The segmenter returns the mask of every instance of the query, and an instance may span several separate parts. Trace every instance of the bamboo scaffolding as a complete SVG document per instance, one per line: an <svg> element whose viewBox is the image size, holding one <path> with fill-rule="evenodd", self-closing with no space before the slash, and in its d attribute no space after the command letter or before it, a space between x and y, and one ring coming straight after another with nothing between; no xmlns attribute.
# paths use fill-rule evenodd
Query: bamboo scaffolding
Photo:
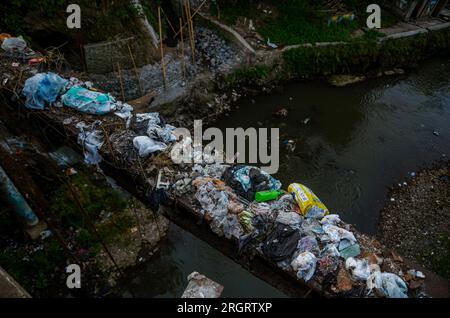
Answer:
<svg viewBox="0 0 450 318"><path fill-rule="evenodd" d="M190 44L191 48L193 62L195 62L195 43L193 38L192 18L190 11L189 0L185 0L185 10L186 14L187 24L189 35Z"/></svg>
<svg viewBox="0 0 450 318"><path fill-rule="evenodd" d="M208 0L204 0L203 3L200 4L194 12L191 17L193 19L199 11L207 1ZM177 32L174 36L175 37L179 35L181 33ZM183 28L189 23L187 22L185 22L183 26ZM185 12L186 11L182 9L183 15ZM184 3L183 6L184 8Z"/></svg>
<svg viewBox="0 0 450 318"><path fill-rule="evenodd" d="M180 30L181 51L181 56L182 74L183 78L187 79L186 78L187 73L186 70L185 56L184 45L184 40L183 27L183 23L181 18L179 18Z"/></svg>
<svg viewBox="0 0 450 318"><path fill-rule="evenodd" d="M117 62L118 74L121 90L122 101L125 102L125 95L123 83L121 74L121 70L119 62Z"/></svg>
<svg viewBox="0 0 450 318"><path fill-rule="evenodd" d="M164 53L163 40L162 31L161 12L161 7L158 7L158 18L159 24L160 42L161 61L161 62L163 77L164 90L166 87L166 69L164 59Z"/></svg>
<svg viewBox="0 0 450 318"><path fill-rule="evenodd" d="M139 76L138 74L136 65L135 60L133 55L129 44L127 44L128 49L133 66L134 70L134 71L138 85L139 91L141 95L143 95L143 91Z"/></svg>

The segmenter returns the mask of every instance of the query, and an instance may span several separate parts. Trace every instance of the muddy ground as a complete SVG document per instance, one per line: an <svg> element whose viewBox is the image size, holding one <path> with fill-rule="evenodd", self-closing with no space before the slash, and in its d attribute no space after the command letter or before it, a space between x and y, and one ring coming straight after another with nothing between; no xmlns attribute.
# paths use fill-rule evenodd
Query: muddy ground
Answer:
<svg viewBox="0 0 450 318"><path fill-rule="evenodd" d="M416 173L412 172L407 180L396 185L389 191L388 202L382 210L380 216L379 237L384 244L404 256L415 260L422 265L448 279L450 278L450 159Z"/></svg>

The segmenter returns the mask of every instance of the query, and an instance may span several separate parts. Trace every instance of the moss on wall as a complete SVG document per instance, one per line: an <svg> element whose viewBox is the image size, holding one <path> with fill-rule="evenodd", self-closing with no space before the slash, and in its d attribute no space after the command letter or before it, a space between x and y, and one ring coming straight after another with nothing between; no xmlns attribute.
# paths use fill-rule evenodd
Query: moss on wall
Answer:
<svg viewBox="0 0 450 318"><path fill-rule="evenodd" d="M353 41L344 45L321 47L304 47L292 49L284 52L283 59L288 70L292 73L294 77L303 78L308 78L317 75L324 75L348 73L361 73L376 72L382 69L387 69L397 67L407 67L415 65L421 60L433 54L443 54L448 53L450 46L450 31L447 29L417 36L411 38L386 40L380 43L374 40L362 41Z"/></svg>

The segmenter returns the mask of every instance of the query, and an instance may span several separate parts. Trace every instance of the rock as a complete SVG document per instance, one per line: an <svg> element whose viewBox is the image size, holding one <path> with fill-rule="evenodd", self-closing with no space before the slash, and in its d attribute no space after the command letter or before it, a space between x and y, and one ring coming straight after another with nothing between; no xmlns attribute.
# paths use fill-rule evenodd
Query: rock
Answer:
<svg viewBox="0 0 450 318"><path fill-rule="evenodd" d="M197 272L192 272L188 277L188 281L189 281L188 285L181 298L219 298L223 290L223 286L215 282L203 275Z"/></svg>
<svg viewBox="0 0 450 318"><path fill-rule="evenodd" d="M328 82L332 85L338 87L343 87L352 84L358 83L363 81L367 78L365 76L347 75L333 75L328 78Z"/></svg>
<svg viewBox="0 0 450 318"><path fill-rule="evenodd" d="M343 268L341 268L338 273L337 280L337 288L339 292L346 292L350 291L353 287L353 281L351 278L350 274Z"/></svg>

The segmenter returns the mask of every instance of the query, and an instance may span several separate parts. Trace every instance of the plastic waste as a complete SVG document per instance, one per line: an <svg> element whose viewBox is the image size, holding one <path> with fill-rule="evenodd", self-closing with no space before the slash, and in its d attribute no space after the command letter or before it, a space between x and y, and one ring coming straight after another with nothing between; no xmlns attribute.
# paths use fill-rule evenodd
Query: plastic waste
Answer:
<svg viewBox="0 0 450 318"><path fill-rule="evenodd" d="M339 254L340 252L341 257L345 258L343 259L347 259L350 257L355 257L360 255L360 253L361 253L359 244L354 244L352 245L347 247L343 249L340 249Z"/></svg>
<svg viewBox="0 0 450 318"><path fill-rule="evenodd" d="M316 267L317 259L313 253L309 252L306 252L299 254L291 263L292 268L297 272L297 277L304 280L306 282L310 280L314 274Z"/></svg>
<svg viewBox="0 0 450 318"><path fill-rule="evenodd" d="M362 260L356 259L352 257L348 257L345 263L345 265L346 269L351 271L352 275L352 277L356 280L367 280L371 274L371 272L368 261L366 259Z"/></svg>
<svg viewBox="0 0 450 318"><path fill-rule="evenodd" d="M79 154L75 152L72 148L65 146L63 146L50 153L49 151L48 155L56 162L58 166L65 167L69 167L75 165L83 160L80 158Z"/></svg>
<svg viewBox="0 0 450 318"><path fill-rule="evenodd" d="M321 241L323 241L322 237L326 237L326 235L322 235L325 233L322 227L318 221L319 220L313 219L304 219L303 223L302 224L302 229L306 235L310 235L312 236L316 235L321 236Z"/></svg>
<svg viewBox="0 0 450 318"><path fill-rule="evenodd" d="M146 125L145 131L148 136L156 140L159 140L165 143L175 142L177 139L173 132L177 128L173 126L165 123L164 123L160 116L158 112L153 112L149 113L142 113L136 115L136 121L139 126Z"/></svg>
<svg viewBox="0 0 450 318"><path fill-rule="evenodd" d="M297 247L299 252L303 253L304 252L310 252L316 255L320 254L320 249L317 241L315 237L309 236L305 236L299 240L298 245Z"/></svg>
<svg viewBox="0 0 450 318"><path fill-rule="evenodd" d="M258 202L265 202L275 200L281 195L285 193L284 192L280 190L273 190L269 191L264 191L256 192L255 196L255 200Z"/></svg>
<svg viewBox="0 0 450 318"><path fill-rule="evenodd" d="M63 89L67 83L67 81L58 75L54 73L48 72L50 73L39 73L27 79L24 86L22 93L26 98L25 106L30 109L37 109L41 110L45 108L45 103L51 103L55 102L60 93Z"/></svg>
<svg viewBox="0 0 450 318"><path fill-rule="evenodd" d="M270 41L270 38L268 38L267 43L268 46L274 49L275 49L279 47L274 43Z"/></svg>
<svg viewBox="0 0 450 318"><path fill-rule="evenodd" d="M254 216L254 214L250 212L246 211L244 211L239 214L239 220L241 225L246 233L249 233L253 231L252 219Z"/></svg>
<svg viewBox="0 0 450 318"><path fill-rule="evenodd" d="M287 225L291 226L291 227L300 229L303 220L301 216L299 214L292 212L281 212L277 214L276 222Z"/></svg>
<svg viewBox="0 0 450 318"><path fill-rule="evenodd" d="M328 224L332 225L336 225L341 222L339 215L335 214L330 214L323 217L320 222L323 225Z"/></svg>
<svg viewBox="0 0 450 318"><path fill-rule="evenodd" d="M321 255L324 256L340 257L340 254L337 248L334 244L327 244L321 252Z"/></svg>
<svg viewBox="0 0 450 318"><path fill-rule="evenodd" d="M354 244L357 241L353 233L349 231L339 227L335 226L336 225L325 224L322 228L327 235L331 242L338 243L342 240L348 240L349 242Z"/></svg>
<svg viewBox="0 0 450 318"><path fill-rule="evenodd" d="M303 185L298 183L294 183L289 185L288 192L293 193L295 197L297 204L299 205L301 214L306 217L317 218L322 219L325 215L329 214L329 210L327 208L320 200L310 189Z"/></svg>
<svg viewBox="0 0 450 318"><path fill-rule="evenodd" d="M25 40L20 36L18 37L5 37L1 46L2 49L8 52L15 52L13 51L23 52L27 48L27 44Z"/></svg>
<svg viewBox="0 0 450 318"><path fill-rule="evenodd" d="M2 42L7 38L11 38L12 36L10 34L6 33L0 33L0 43L4 43Z"/></svg>
<svg viewBox="0 0 450 318"><path fill-rule="evenodd" d="M95 121L91 127L87 126L84 122L79 122L76 126L80 131L78 138L78 144L82 145L85 158L85 163L91 165L95 165L101 162L102 158L99 151L103 144L103 136L102 132L93 128L101 122Z"/></svg>
<svg viewBox="0 0 450 318"><path fill-rule="evenodd" d="M153 140L153 139L147 136L138 136L133 139L133 144L136 149L138 149L140 158L141 157L146 157L152 153L159 151L165 150L167 147L167 145L161 142Z"/></svg>
<svg viewBox="0 0 450 318"><path fill-rule="evenodd" d="M72 86L62 97L62 101L64 105L75 109L81 112L98 115L103 115L111 112L116 110L115 101L113 97L108 94L101 93L84 88L80 86Z"/></svg>
<svg viewBox="0 0 450 318"><path fill-rule="evenodd" d="M299 231L292 228L283 224L278 223L265 242L263 243L262 250L265 255L276 262L282 261L291 257L296 250L300 235Z"/></svg>
<svg viewBox="0 0 450 318"><path fill-rule="evenodd" d="M408 293L408 288L405 282L398 276L392 273L381 273L380 271L376 271L371 274L366 283L369 293L375 290L383 296L389 298L408 298L407 291Z"/></svg>
<svg viewBox="0 0 450 318"><path fill-rule="evenodd" d="M227 184L233 188L238 194L250 201L254 201L256 192L271 190L279 190L281 187L281 182L273 178L273 177L257 167L241 165L236 165L227 169L224 174L224 178Z"/></svg>
<svg viewBox="0 0 450 318"><path fill-rule="evenodd" d="M228 214L223 218L222 223L222 229L225 237L229 239L233 238L238 239L244 232L242 227L238 219L237 215L233 214Z"/></svg>

